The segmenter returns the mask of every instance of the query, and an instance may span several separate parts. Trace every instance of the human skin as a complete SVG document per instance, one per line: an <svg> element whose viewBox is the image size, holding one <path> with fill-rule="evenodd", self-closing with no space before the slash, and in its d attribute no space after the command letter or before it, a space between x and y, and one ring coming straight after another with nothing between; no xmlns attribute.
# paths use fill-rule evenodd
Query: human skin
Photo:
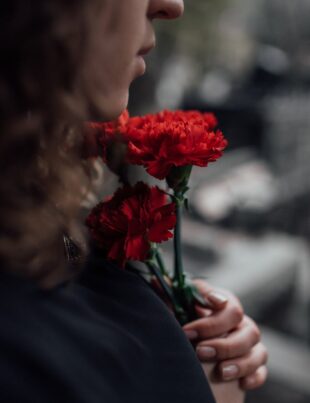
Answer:
<svg viewBox="0 0 310 403"><path fill-rule="evenodd" d="M87 74L92 76L93 89L100 94L101 118L107 120L111 120L118 116L127 106L130 85L134 79L144 74L146 66L143 56L149 52L155 45L155 34L152 22L157 18L166 19L175 19L182 15L184 7L182 0L102 0L100 5L93 10L95 15L92 19L91 35L93 39L89 48L87 59L94 62L92 67L87 64Z"/></svg>
<svg viewBox="0 0 310 403"><path fill-rule="evenodd" d="M221 380L229 382L233 380L239 379L241 389L248 390L254 389L262 385L266 381L267 375L267 370L266 363L268 359L268 354L266 348L260 340L261 336L259 328L251 318L244 314L242 306L238 298L229 291L213 287L205 281L200 280L196 280L195 283L200 292L210 304L210 309L205 309L197 306L196 308L198 319L184 326L184 329L195 346L198 357L203 364L205 370L208 370L207 363L216 363L214 376L217 380ZM238 372L231 374L224 369L233 367Z"/></svg>
<svg viewBox="0 0 310 403"><path fill-rule="evenodd" d="M155 35L153 25L154 20L159 19L171 20L180 17L184 10L183 0L103 0L100 6L94 10L92 29L93 40L88 52L88 57L90 61L94 60L92 79L92 83L97 93L97 102L100 101L100 116L102 120L113 120L127 107L130 84L145 72L146 66L143 56L149 52L155 45ZM242 389L253 389L262 385L265 381L267 374L266 365L267 355L265 347L259 342L260 334L256 325L251 319L244 315L242 307L238 299L227 291L216 290L202 281L196 284L210 304L211 310L197 309L198 319L184 327L185 333L195 343L198 356L205 370L209 374L208 362L216 363L218 380L226 381L239 380ZM223 369L228 366L232 369L231 365L237 365L237 373L230 375L228 380ZM215 351L215 356L206 358L204 347L213 347Z"/></svg>

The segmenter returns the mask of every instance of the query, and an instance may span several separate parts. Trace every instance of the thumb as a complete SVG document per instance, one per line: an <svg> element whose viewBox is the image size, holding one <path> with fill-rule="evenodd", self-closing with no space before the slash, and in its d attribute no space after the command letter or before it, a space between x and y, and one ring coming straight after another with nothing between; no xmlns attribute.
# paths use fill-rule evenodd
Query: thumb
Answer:
<svg viewBox="0 0 310 403"><path fill-rule="evenodd" d="M193 281L193 282L196 287L201 295L206 301L209 308L213 310L222 310L226 305L228 301L228 297L225 293L218 289L214 288L207 283L206 281L200 280L198 280ZM198 309L203 310L203 308L201 307L197 307Z"/></svg>
<svg viewBox="0 0 310 403"><path fill-rule="evenodd" d="M217 290L213 290L209 292L205 297L209 302L213 308L214 309L219 310L223 309L226 305L228 301L228 297L223 293Z"/></svg>

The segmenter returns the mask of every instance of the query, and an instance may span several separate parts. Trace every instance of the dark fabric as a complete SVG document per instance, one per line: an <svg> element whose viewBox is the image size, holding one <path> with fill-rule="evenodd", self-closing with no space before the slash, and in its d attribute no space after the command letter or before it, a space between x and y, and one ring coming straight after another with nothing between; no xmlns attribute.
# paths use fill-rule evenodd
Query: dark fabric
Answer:
<svg viewBox="0 0 310 403"><path fill-rule="evenodd" d="M78 403L215 403L200 365L190 344L172 315L146 283L138 275L107 265L92 261L79 280L58 287L50 291L41 291L31 281L0 273L0 403L55 403L59 402Z"/></svg>

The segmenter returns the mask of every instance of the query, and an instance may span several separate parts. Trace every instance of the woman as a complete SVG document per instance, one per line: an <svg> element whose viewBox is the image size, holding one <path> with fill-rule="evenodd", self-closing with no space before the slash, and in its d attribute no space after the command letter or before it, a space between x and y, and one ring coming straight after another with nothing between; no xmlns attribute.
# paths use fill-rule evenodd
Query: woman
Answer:
<svg viewBox="0 0 310 403"><path fill-rule="evenodd" d="M192 341L202 362L215 361L219 370L218 379L239 382L244 389L255 388L264 382L266 377L266 352L259 340L259 333L255 324L242 313L242 308L235 297L221 293L204 284L198 284L214 309L208 318L205 311L199 310L201 318L181 329L162 303L142 280L135 275L91 258L84 264L72 262L70 246L62 244L69 234L87 255L87 247L77 219L81 201L89 188L87 177L79 161L82 123L95 112L103 120L113 119L126 107L130 83L145 71L144 55L156 44L152 23L156 19L175 19L183 14L182 0L39 0L2 0L0 7L0 36L2 55L0 69L1 148L0 215L0 321L1 325L0 400L4 402L122 402L205 403L214 401L203 372L185 335ZM231 402L231 396L227 393L222 402Z"/></svg>

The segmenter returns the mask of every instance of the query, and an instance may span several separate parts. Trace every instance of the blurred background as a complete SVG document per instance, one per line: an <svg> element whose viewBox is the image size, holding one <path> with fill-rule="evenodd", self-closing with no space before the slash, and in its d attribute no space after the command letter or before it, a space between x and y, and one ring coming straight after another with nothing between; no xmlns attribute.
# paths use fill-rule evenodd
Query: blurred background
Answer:
<svg viewBox="0 0 310 403"><path fill-rule="evenodd" d="M310 395L310 197L310 0L189 0L185 2L186 12L182 20L171 23L163 22L157 25L158 46L149 59L148 74L134 84L130 105L131 114L152 112L165 108L195 109L215 112L230 146L221 160L205 169L196 169L192 177L190 198L191 212L186 216L183 235L186 266L193 276L206 278L213 284L231 289L239 296L247 311L261 326L264 340L270 353L268 382L262 389L248 394L247 403L310 403ZM169 246L166 251L166 259L170 259Z"/></svg>

